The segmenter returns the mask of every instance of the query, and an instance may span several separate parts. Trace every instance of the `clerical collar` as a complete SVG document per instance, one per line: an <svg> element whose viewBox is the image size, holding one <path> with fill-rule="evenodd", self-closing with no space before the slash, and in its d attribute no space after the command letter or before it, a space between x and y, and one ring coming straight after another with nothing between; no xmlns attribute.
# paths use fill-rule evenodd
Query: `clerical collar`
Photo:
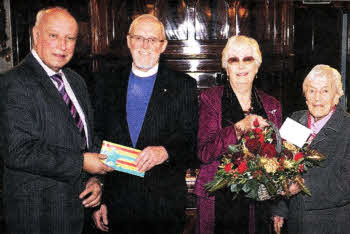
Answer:
<svg viewBox="0 0 350 234"><path fill-rule="evenodd" d="M137 68L134 64L133 62L132 64L132 70L133 74L139 77L148 77L152 76L157 73L159 64L157 63L156 65L146 72L142 71L138 69Z"/></svg>
<svg viewBox="0 0 350 234"><path fill-rule="evenodd" d="M56 72L47 66L42 60L34 49L32 49L31 52L34 57L39 63L46 72L50 78L53 75L58 74L56 73L63 74L62 69L59 70L59 72Z"/></svg>

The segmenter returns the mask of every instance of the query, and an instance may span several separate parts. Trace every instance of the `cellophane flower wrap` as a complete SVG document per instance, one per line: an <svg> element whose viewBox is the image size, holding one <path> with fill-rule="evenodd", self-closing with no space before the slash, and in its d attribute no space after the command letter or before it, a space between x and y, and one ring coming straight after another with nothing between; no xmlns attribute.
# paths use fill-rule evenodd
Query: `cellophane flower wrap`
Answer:
<svg viewBox="0 0 350 234"><path fill-rule="evenodd" d="M297 183L304 193L311 196L310 192L303 182L301 176L310 168L314 166L319 166L319 163L325 159L325 156L314 150L310 150L307 144L300 148L280 138L277 127L270 122L270 126L263 128L256 127L256 128L243 134L237 145L229 145L227 153L223 155L217 172L213 180L204 186L211 193L217 190L229 187L235 199L239 193L254 200L266 200L275 198L283 192L289 198L288 186L292 183ZM259 126L259 122L254 122L254 126Z"/></svg>

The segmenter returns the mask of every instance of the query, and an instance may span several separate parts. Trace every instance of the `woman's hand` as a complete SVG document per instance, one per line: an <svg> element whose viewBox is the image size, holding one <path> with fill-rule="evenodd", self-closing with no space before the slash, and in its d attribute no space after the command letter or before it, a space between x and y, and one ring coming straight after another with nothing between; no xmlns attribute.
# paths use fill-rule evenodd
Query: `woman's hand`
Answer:
<svg viewBox="0 0 350 234"><path fill-rule="evenodd" d="M275 216L273 217L274 225L274 229L277 234L280 234L281 229L284 223L284 218L279 216Z"/></svg>
<svg viewBox="0 0 350 234"><path fill-rule="evenodd" d="M298 194L301 190L301 189L298 183L294 181L294 182L289 185L288 188L289 196L292 196ZM284 192L283 192L280 194L284 196L287 194ZM303 178L301 179L303 184L304 184L304 180Z"/></svg>
<svg viewBox="0 0 350 234"><path fill-rule="evenodd" d="M246 132L257 127L263 128L269 125L265 119L260 116L252 114L248 115L246 117L235 124L234 125L235 130L237 138L240 139L241 136Z"/></svg>

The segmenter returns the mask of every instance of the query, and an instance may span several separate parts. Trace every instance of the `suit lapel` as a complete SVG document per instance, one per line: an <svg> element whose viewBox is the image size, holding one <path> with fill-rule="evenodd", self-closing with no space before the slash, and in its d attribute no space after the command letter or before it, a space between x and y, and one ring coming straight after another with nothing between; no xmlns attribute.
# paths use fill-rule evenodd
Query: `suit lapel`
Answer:
<svg viewBox="0 0 350 234"><path fill-rule="evenodd" d="M70 113L61 95L58 91L51 79L45 71L31 53L26 57L26 62L28 62L30 68L33 69L32 77L39 82L42 86L44 91L48 97L49 98L51 98L53 102L57 105L57 107L62 109L62 113L67 113L65 114L70 115ZM72 122L74 123L73 119Z"/></svg>
<svg viewBox="0 0 350 234"><path fill-rule="evenodd" d="M120 125L125 135L126 145L132 146L132 142L128 125L127 118L126 103L127 105L127 95L129 79L130 74L131 70L131 65L126 67L126 69L122 70L121 79L116 83L118 84L114 86L120 91L115 93L117 94L115 97L114 103L121 103L121 117L120 121L122 122ZM115 134L119 134L121 133L117 133Z"/></svg>
<svg viewBox="0 0 350 234"><path fill-rule="evenodd" d="M56 104L63 107L66 106L62 98L54 84L48 75L38 62L31 53L26 57L25 63L27 63L29 68L34 71L31 74L33 78L33 79L38 81L45 91L47 95L55 100Z"/></svg>
<svg viewBox="0 0 350 234"><path fill-rule="evenodd" d="M139 145L143 144L144 140L143 139L149 135L154 127L149 124L149 122L153 120L155 117L161 113L158 113L160 102L165 94L168 92L169 88L168 86L169 86L167 77L168 75L161 65L159 65L159 67L157 75L150 100L149 101L142 127L140 132L136 146L138 147Z"/></svg>
<svg viewBox="0 0 350 234"><path fill-rule="evenodd" d="M308 127L308 119L307 114L308 112L306 111L303 115L298 118L297 121L298 122L303 125L303 126Z"/></svg>
<svg viewBox="0 0 350 234"><path fill-rule="evenodd" d="M83 97L83 93L80 86L78 82L76 82L76 79L72 79L73 74L67 69L64 69L64 73L67 80L69 84L72 89L75 96L85 116L87 116L88 113L87 112L88 107L87 106L87 99L86 101Z"/></svg>
<svg viewBox="0 0 350 234"><path fill-rule="evenodd" d="M343 110L340 106L338 106L332 116L315 137L312 141L310 145L311 149L315 147L322 142L332 138L333 137L332 135L336 134L339 129L341 129L341 123L343 122L343 118L342 114ZM308 111L305 111L296 121L305 126L306 127L308 127Z"/></svg>
<svg viewBox="0 0 350 234"><path fill-rule="evenodd" d="M261 91L257 89L253 89L253 92L257 92L259 99L260 99L263 106L263 108L269 120L276 124L277 120L276 115L276 109L272 110L270 109L272 108L271 103L267 102L267 98L266 94ZM278 125L277 127L279 127Z"/></svg>
<svg viewBox="0 0 350 234"><path fill-rule="evenodd" d="M33 70L32 74L31 72L33 78L39 82L39 84L43 87L44 93L45 91L48 99L49 97L56 106L57 104L57 108L61 109L61 111L60 112L66 115L69 122L73 127L70 128L78 130L75 132L79 133L79 132L67 106L63 100L62 96L61 95L58 91L51 79L46 72L41 66L31 53L26 57L25 63L27 63L29 68ZM69 75L66 75L68 73L65 73L65 77L69 77Z"/></svg>
<svg viewBox="0 0 350 234"><path fill-rule="evenodd" d="M316 136L313 140L310 146L313 147L322 142L333 138L341 128L341 123L342 125L344 117L343 115L343 111L341 107L339 105L331 117L325 125Z"/></svg>

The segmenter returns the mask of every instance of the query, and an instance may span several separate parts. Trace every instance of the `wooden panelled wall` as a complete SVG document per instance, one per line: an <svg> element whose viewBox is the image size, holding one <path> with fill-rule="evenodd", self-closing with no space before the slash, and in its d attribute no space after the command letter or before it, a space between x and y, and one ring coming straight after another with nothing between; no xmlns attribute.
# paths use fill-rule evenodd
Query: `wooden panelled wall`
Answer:
<svg viewBox="0 0 350 234"><path fill-rule="evenodd" d="M148 13L157 16L164 23L169 44L163 58L172 66L180 70L188 72L215 72L220 71L221 52L228 38L233 35L240 34L248 35L257 39L260 43L264 54L281 58L289 57L292 52L293 36L293 1L287 1L269 0L263 1L213 0L174 0L162 1L158 0L138 1L122 0L118 1L106 0L90 0L92 42L91 40L92 55L112 55L119 57L128 55L125 43L128 28L133 18L141 14ZM270 66L270 70L280 70L280 63L276 63Z"/></svg>
<svg viewBox="0 0 350 234"><path fill-rule="evenodd" d="M159 0L137 1L123 0L119 1L105 0L91 0L90 5L92 41L91 42L92 54L96 57L103 55L122 59L128 56L125 39L130 22L137 16L144 13L152 14L160 18L165 25L167 37L169 41L167 49L161 58L174 68L188 73L197 78L200 87L216 85L216 77L220 75L221 69L221 53L228 38L233 35L240 34L252 36L260 43L263 54L263 61L267 61L262 65L265 71L280 71L292 66L290 57L293 56L293 1L268 0L252 1L227 0L173 0L163 1ZM101 66L97 58L92 70L99 70Z"/></svg>
<svg viewBox="0 0 350 234"><path fill-rule="evenodd" d="M25 0L12 0L11 4L14 60L16 65L30 50L30 33L37 11L44 6L60 5L69 9L77 19L80 27L80 35L75 54L70 66L82 74L86 79L92 93L95 84L89 75L93 72L104 70L113 70L129 61L130 57L126 43L126 37L130 23L137 16L144 13L152 14L160 18L165 25L167 37L169 41L167 49L160 58L174 68L188 73L197 79L199 89L221 84L224 77L224 73L221 68L221 53L228 38L233 35L240 34L251 36L259 42L263 56L263 62L258 74L257 86L265 90L279 99L285 108L285 115L300 108L305 108L301 90L301 83L307 72L317 63L330 64L341 70L341 57L343 25L342 17L347 14L350 5L349 1L334 1L327 5L305 4L301 1L279 0L124 0L80 0L76 1L62 0L32 0L29 6ZM345 40L349 43L349 34L347 29ZM350 54L348 49L346 55ZM348 17L346 22L350 22Z"/></svg>
<svg viewBox="0 0 350 234"><path fill-rule="evenodd" d="M186 72L197 79L199 89L221 84L224 78L221 66L221 53L229 36L240 34L251 36L259 42L263 55L263 62L257 84L281 100L285 98L282 82L293 69L294 15L294 1L266 0L255 0L251 1L235 0L149 0L138 1L122 0L118 1L108 0L90 0L91 46L91 53L93 61L92 67L93 71L113 69L126 61L129 55L125 40L129 26L132 20L140 14L147 13L155 15L164 23L168 40L168 46L161 59L175 69Z"/></svg>
<svg viewBox="0 0 350 234"><path fill-rule="evenodd" d="M255 38L260 44L263 56L263 62L258 74L257 86L265 90L279 99L282 103L284 110L284 116L288 116L291 112L305 107L301 89L302 81L309 70L318 63L329 64L342 72L346 97L345 104L350 92L349 72L350 40L350 17L349 13L350 1L333 1L329 4L305 4L300 0L145 0L30 0L10 0L11 8L12 52L15 65L19 63L30 50L31 46L31 31L37 11L44 7L58 5L68 8L76 18L79 24L80 32L75 55L69 65L84 76L93 95L94 82L90 77L90 73L105 70L113 70L127 62L130 58L126 44L126 37L129 25L136 16L145 13L149 13L159 17L166 27L166 34L169 40L168 48L160 58L174 68L188 73L197 79L199 89L220 84L224 78L221 66L221 53L228 38L233 35L242 34ZM2 229L2 220L0 211L0 233ZM350 107L350 102L345 106Z"/></svg>

